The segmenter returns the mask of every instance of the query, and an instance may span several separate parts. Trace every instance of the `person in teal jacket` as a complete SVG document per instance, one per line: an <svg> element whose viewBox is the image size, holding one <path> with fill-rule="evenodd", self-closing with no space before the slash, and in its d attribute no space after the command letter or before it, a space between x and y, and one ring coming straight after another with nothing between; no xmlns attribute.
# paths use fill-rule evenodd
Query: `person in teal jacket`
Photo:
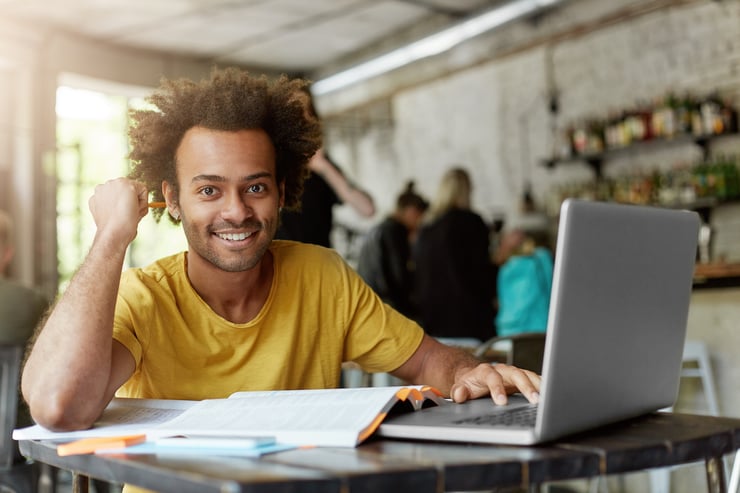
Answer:
<svg viewBox="0 0 740 493"><path fill-rule="evenodd" d="M498 270L497 281L498 309L495 321L498 336L509 336L522 333L546 331L553 274L553 258L549 249L541 246L536 246L533 240L522 232L517 230L508 233L502 242L502 251L498 262L503 262Z"/></svg>

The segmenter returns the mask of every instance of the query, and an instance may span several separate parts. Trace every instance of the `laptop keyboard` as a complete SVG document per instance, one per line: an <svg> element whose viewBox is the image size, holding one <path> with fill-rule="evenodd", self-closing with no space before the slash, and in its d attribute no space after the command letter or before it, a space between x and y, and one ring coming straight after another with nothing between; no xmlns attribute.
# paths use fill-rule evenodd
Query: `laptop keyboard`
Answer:
<svg viewBox="0 0 740 493"><path fill-rule="evenodd" d="M537 405L532 405L513 409L509 411L486 414L454 421L454 424L491 426L492 425L498 426L535 427L537 412Z"/></svg>

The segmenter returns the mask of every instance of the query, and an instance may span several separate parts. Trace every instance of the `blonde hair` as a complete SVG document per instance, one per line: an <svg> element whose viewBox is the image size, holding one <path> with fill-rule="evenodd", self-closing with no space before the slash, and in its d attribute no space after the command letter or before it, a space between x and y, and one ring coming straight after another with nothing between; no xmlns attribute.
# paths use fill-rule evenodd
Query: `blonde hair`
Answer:
<svg viewBox="0 0 740 493"><path fill-rule="evenodd" d="M440 182L435 198L433 199L430 211L430 219L435 219L451 209L470 209L472 187L470 177L467 171L461 167L453 167L444 174Z"/></svg>

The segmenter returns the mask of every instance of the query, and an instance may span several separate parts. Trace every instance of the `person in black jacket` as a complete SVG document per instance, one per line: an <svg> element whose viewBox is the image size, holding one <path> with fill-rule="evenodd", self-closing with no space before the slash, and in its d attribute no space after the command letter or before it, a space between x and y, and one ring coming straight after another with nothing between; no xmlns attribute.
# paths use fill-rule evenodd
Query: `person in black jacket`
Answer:
<svg viewBox="0 0 740 493"><path fill-rule="evenodd" d="M471 183L469 175L465 169L456 167L445 173L439 186L438 193L432 203L429 217L420 230L414 251L414 258L416 269L416 291L419 305L420 323L427 333L438 338L471 338L482 341L495 336L494 313L496 271L489 252L489 228L480 216L470 209Z"/></svg>
<svg viewBox="0 0 740 493"><path fill-rule="evenodd" d="M321 147L308 162L309 173L304 182L300 205L296 208L282 210L280 225L275 238L309 243L332 248L331 233L333 226L333 209L335 205L346 204L362 217L371 218L375 212L375 205L372 196L350 180L327 153ZM310 117L319 120L309 89L305 89L298 93L298 97L303 99Z"/></svg>
<svg viewBox="0 0 740 493"><path fill-rule="evenodd" d="M424 214L428 207L428 202L414 191L414 184L412 180L397 199L395 211L368 232L359 254L357 270L370 287L388 304L409 318L416 319L416 312L412 296L411 244Z"/></svg>

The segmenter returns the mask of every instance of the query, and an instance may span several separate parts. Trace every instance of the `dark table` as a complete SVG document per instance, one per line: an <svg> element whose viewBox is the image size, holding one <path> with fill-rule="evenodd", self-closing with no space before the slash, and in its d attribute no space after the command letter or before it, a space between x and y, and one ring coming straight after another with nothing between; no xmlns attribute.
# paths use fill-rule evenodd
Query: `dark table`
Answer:
<svg viewBox="0 0 740 493"><path fill-rule="evenodd" d="M23 441L20 446L24 454L43 463L73 471L76 491L87 492L87 477L93 477L116 483L128 483L159 491L178 493L213 492L290 493L401 491L405 493L485 489L520 486L534 492L545 482L618 474L705 460L708 490L712 493L726 493L726 484L722 457L740 448L740 419L659 412L567 438L543 446L521 447L396 440L373 437L357 448L320 448L293 450L269 455L256 459L216 457L170 458L154 455L58 456L52 443L41 441Z"/></svg>

